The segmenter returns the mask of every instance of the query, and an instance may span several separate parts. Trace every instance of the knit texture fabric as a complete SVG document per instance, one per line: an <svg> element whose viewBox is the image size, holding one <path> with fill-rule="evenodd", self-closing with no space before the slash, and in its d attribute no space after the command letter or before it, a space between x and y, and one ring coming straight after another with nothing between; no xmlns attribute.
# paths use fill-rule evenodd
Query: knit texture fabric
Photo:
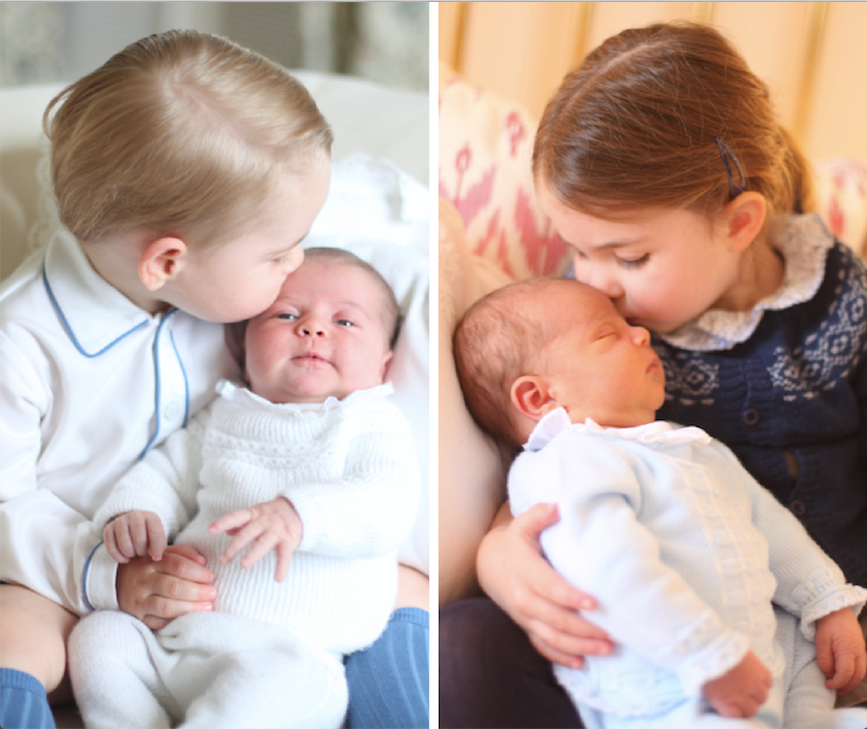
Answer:
<svg viewBox="0 0 867 729"><path fill-rule="evenodd" d="M572 424L563 408L544 416L509 474L509 496L513 512L519 514L539 502L558 503L561 520L541 534L542 548L556 570L599 600L599 608L585 615L608 632L619 646L611 657L585 657L585 669L575 670L555 665L555 674L575 701L614 715L651 715L666 711L688 698L697 697L703 684L733 668L751 648L777 678L786 668L782 647L774 640L776 626L772 600L799 617L804 637L812 637L815 619L845 606L863 607L867 591L846 584L842 573L809 537L799 522L747 473L728 448L697 428L679 428L660 422L629 429L607 429L592 423Z"/></svg>
<svg viewBox="0 0 867 729"><path fill-rule="evenodd" d="M849 581L867 587L867 386L867 268L847 247L834 240L813 216L794 216L780 238L780 251L786 261L786 279L780 292L751 313L710 312L673 337L653 336L653 346L659 354L666 374L666 400L657 417L687 425L697 425L729 446L752 475L798 517L821 547L839 564ZM797 461L799 473L795 480L790 473L786 453Z"/></svg>
<svg viewBox="0 0 867 729"><path fill-rule="evenodd" d="M396 549L411 527L418 501L419 477L410 430L397 407L387 399L392 387L385 385L352 394L340 402L333 398L314 408L273 404L225 381L214 403L138 465L120 482L94 519L99 529L114 516L136 508L153 511L161 516L170 540L195 545L216 575L216 612L237 614L283 626L329 652L348 653L371 644L382 631L393 608L397 581ZM225 566L217 561L231 537L207 532L209 523L227 512L265 502L282 495L292 502L303 523L303 540L291 558L289 574L281 584L275 581L276 556L273 552L246 570L237 559Z"/></svg>

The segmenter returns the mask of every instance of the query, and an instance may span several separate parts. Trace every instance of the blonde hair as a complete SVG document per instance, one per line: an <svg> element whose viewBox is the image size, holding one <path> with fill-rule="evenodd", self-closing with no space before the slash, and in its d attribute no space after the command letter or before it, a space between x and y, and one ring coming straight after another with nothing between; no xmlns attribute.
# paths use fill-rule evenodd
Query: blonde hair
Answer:
<svg viewBox="0 0 867 729"><path fill-rule="evenodd" d="M766 198L769 212L804 211L814 208L810 167L790 136L776 121L766 85L751 72L743 58L717 30L692 23L674 23L627 30L607 40L590 54L575 71L567 75L548 104L536 134L532 172L564 205L600 216L648 207L691 208L711 218L742 190L758 191Z"/></svg>
<svg viewBox="0 0 867 729"><path fill-rule="evenodd" d="M95 244L116 233L138 228L184 237L189 244L212 245L237 237L255 224L282 176L328 159L332 141L331 131L305 87L278 65L223 38L192 31L170 31L133 42L98 69L70 85L51 101L44 115L44 127L52 144L51 171L62 223L80 240Z"/></svg>
<svg viewBox="0 0 867 729"><path fill-rule="evenodd" d="M511 401L511 386L522 375L533 374L532 369L540 360L542 350L563 328L555 323L558 313L543 311L529 298L552 287L576 284L564 279L532 279L505 286L480 299L467 310L458 323L453 338L455 364L458 378L468 410L481 429L493 437L500 444L514 448L523 445L516 419L516 413Z"/></svg>

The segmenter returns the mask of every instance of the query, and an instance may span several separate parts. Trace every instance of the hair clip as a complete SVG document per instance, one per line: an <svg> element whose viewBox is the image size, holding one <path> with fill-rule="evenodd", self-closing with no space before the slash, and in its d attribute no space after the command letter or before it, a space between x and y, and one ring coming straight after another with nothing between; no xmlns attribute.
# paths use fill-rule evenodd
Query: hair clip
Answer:
<svg viewBox="0 0 867 729"><path fill-rule="evenodd" d="M744 190L743 186L746 180L743 170L739 161L723 139L722 136L716 136L714 139L725 167L729 183L731 197L734 198L741 194ZM735 184L731 165L729 161L730 159L736 168L739 176L739 184Z"/></svg>

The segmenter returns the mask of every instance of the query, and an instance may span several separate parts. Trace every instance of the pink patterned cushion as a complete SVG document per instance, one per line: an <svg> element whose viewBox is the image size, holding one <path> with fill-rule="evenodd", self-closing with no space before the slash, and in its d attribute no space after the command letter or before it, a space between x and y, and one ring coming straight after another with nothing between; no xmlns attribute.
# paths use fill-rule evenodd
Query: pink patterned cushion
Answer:
<svg viewBox="0 0 867 729"><path fill-rule="evenodd" d="M867 165L862 161L851 158L837 158L820 161L816 166L818 202L819 211L831 232L867 260Z"/></svg>
<svg viewBox="0 0 867 729"><path fill-rule="evenodd" d="M562 273L567 263L567 249L536 205L530 167L536 123L522 108L493 94L473 87L445 65L441 65L439 103L439 195L454 205L464 222L466 237L473 253L494 263L512 279L521 279Z"/></svg>
<svg viewBox="0 0 867 729"><path fill-rule="evenodd" d="M522 107L497 95L472 86L445 64L441 64L439 100L439 196L455 206L464 224L466 238L473 253L491 262L513 279L561 274L568 264L568 251L536 204L530 167L536 122ZM854 158L838 158L820 161L816 166L819 211L830 231L867 260L867 164Z"/></svg>

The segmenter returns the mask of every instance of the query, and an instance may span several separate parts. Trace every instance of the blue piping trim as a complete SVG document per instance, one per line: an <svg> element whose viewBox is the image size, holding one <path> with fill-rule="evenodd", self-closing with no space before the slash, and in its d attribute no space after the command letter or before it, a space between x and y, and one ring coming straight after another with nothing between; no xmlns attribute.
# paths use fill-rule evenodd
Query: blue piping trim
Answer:
<svg viewBox="0 0 867 729"><path fill-rule="evenodd" d="M173 348L183 376L185 388L185 413L182 427L186 427L188 421L190 405L189 384L187 374L182 360L176 346L172 331L170 331L170 340Z"/></svg>
<svg viewBox="0 0 867 729"><path fill-rule="evenodd" d="M102 354L112 347L124 338L147 324L147 320L144 320L111 342L100 350L94 353L89 353L85 351L76 337L57 300L53 292L49 283L45 266L45 261L43 261L42 269L43 281L49 297L59 316L64 327L77 350L84 356L90 358L94 358Z"/></svg>
<svg viewBox="0 0 867 729"><path fill-rule="evenodd" d="M83 598L87 606L90 610L95 611L96 609L88 598L86 586L87 584L87 579L93 557L98 548L104 544L104 541L100 541L93 549L89 555L85 563L82 581L82 590Z"/></svg>
<svg viewBox="0 0 867 729"><path fill-rule="evenodd" d="M159 359L158 352L161 334L169 315L174 312L170 312L159 322L152 349L154 362L155 384L155 403L154 410L156 422L154 432L146 444L138 459L141 460L152 446L159 434L161 425L160 407L161 395L161 370L159 364Z"/></svg>

